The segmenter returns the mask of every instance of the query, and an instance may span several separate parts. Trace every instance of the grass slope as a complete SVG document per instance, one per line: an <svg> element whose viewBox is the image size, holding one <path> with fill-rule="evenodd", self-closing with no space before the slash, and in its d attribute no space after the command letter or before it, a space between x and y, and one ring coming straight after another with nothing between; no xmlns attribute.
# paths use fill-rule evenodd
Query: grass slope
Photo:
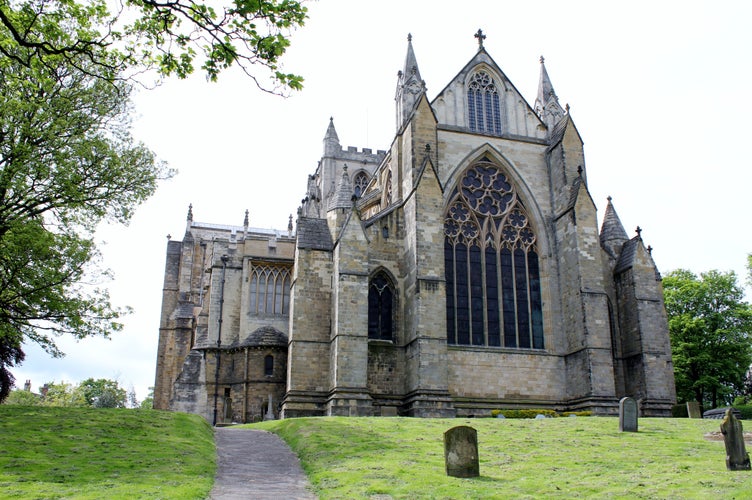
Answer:
<svg viewBox="0 0 752 500"><path fill-rule="evenodd" d="M33 498L117 499L177 499L206 498L212 486L216 465L216 457L212 429L203 418L194 415L144 410L28 407L0 405L0 498Z"/></svg>
<svg viewBox="0 0 752 500"><path fill-rule="evenodd" d="M389 499L626 498L674 499L715 498L752 498L752 472L730 472L726 470L724 443L703 439L706 433L719 430L720 421L680 419L640 419L638 433L619 433L617 418L580 418L538 420L464 419L445 420L397 418L336 418L294 419L259 423L252 426L278 433L296 452L320 499ZM478 430L481 477L470 479L447 478L444 470L443 433L455 425L470 425Z"/></svg>

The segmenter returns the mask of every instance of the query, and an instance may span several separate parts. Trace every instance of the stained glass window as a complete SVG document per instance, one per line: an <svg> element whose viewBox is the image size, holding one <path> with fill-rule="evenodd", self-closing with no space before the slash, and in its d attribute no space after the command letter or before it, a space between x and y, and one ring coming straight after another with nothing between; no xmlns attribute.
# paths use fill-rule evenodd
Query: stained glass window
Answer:
<svg viewBox="0 0 752 500"><path fill-rule="evenodd" d="M254 264L250 272L249 295L250 300L249 309L250 314L257 315L272 315L283 316L289 314L289 306L291 279L289 267L263 264Z"/></svg>
<svg viewBox="0 0 752 500"><path fill-rule="evenodd" d="M468 123L471 131L480 132L496 135L501 135L501 115L499 94L495 83L492 77L486 71L478 71L472 76L468 85L467 93L468 105Z"/></svg>
<svg viewBox="0 0 752 500"><path fill-rule="evenodd" d="M544 348L542 305L536 236L525 208L510 180L495 164L485 158L466 170L451 196L445 216L445 248L444 253L447 293L447 340L448 344L540 349Z"/></svg>
<svg viewBox="0 0 752 500"><path fill-rule="evenodd" d="M354 179L353 186L354 195L359 198L362 196L369 181L369 177L367 173L361 171L356 175Z"/></svg>
<svg viewBox="0 0 752 500"><path fill-rule="evenodd" d="M393 334L394 288L390 279L384 272L378 272L371 280L369 285L368 302L368 335L370 339L392 340Z"/></svg>

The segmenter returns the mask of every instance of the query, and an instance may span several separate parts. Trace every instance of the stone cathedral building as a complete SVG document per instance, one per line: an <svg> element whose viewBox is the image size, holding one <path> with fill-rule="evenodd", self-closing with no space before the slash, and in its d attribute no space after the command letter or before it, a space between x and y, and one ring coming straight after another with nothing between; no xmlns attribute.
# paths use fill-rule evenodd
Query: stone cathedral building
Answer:
<svg viewBox="0 0 752 500"><path fill-rule="evenodd" d="M444 417L488 414L495 408L544 408L614 414L622 396L638 399L643 416L668 416L676 394L660 276L639 232L629 238L609 198L599 230L596 205L588 190L583 141L568 110L561 106L541 57L539 89L532 107L484 48L480 29L476 53L431 101L409 37L404 69L398 73L396 92L396 134L385 151L341 147L332 119L326 129L319 167L300 183L306 197L286 229L273 231L250 228L247 215L242 226L196 222L190 208L184 239L168 241L154 400L155 407L197 413L214 423L319 415Z"/></svg>

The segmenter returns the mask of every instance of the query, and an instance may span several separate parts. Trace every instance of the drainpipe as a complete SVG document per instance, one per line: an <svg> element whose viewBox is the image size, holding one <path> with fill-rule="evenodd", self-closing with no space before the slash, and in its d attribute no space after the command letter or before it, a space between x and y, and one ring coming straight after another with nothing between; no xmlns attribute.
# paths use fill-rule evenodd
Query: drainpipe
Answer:
<svg viewBox="0 0 752 500"><path fill-rule="evenodd" d="M222 265L222 269L220 295L217 347L216 359L215 382L214 402L213 421L213 426L216 426L217 421L218 399L219 378L220 368L220 355L221 339L223 316L223 309L226 266L230 256L224 255L221 257Z"/></svg>

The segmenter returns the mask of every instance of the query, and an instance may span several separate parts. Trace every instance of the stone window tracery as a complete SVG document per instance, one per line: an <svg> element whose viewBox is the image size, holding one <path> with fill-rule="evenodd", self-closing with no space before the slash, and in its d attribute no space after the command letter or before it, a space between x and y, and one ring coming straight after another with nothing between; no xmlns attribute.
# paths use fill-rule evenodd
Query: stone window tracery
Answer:
<svg viewBox="0 0 752 500"><path fill-rule="evenodd" d="M449 344L543 349L542 306L536 236L525 208L509 178L494 164L485 158L466 170L450 198L444 221L445 243L445 264L447 295L447 339Z"/></svg>
<svg viewBox="0 0 752 500"><path fill-rule="evenodd" d="M393 284L387 275L383 271L379 271L370 281L368 295L368 339L393 340L393 317L395 293Z"/></svg>
<svg viewBox="0 0 752 500"><path fill-rule="evenodd" d="M291 280L289 267L266 264L254 264L251 269L249 283L249 294L250 300L249 313L253 315L267 315L286 316L289 312L289 305Z"/></svg>
<svg viewBox="0 0 752 500"><path fill-rule="evenodd" d="M355 177L353 183L353 191L355 196L359 198L364 194L367 185L369 181L369 176L366 172L360 171Z"/></svg>
<svg viewBox="0 0 752 500"><path fill-rule="evenodd" d="M501 119L499 94L495 83L492 77L485 71L482 70L475 73L471 78L468 84L467 90L468 108L468 120L470 131L499 135L501 134Z"/></svg>

